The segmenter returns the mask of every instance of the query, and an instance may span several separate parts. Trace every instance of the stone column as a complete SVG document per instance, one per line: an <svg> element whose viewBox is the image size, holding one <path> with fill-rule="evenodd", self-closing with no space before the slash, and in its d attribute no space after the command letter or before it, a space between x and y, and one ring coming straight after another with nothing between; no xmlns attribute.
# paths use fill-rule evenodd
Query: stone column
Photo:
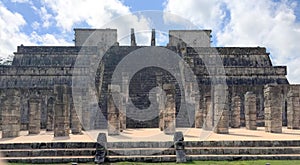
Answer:
<svg viewBox="0 0 300 165"><path fill-rule="evenodd" d="M46 131L53 131L54 129L54 115L55 117L54 110L54 103L55 101L53 97L50 97L47 102L47 120Z"/></svg>
<svg viewBox="0 0 300 165"><path fill-rule="evenodd" d="M160 131L163 131L164 129L164 118L165 102L165 94L163 90L160 92L162 93L157 93L157 97L156 97L157 99L159 111L159 127ZM156 84L158 84L158 86L162 89L163 87L162 76L163 76L161 72L157 72L155 73L156 75Z"/></svg>
<svg viewBox="0 0 300 165"><path fill-rule="evenodd" d="M234 96L232 99L232 109L231 118L232 116L231 121L231 127L234 128L239 128L240 126L240 120L241 104L241 100L239 96Z"/></svg>
<svg viewBox="0 0 300 165"><path fill-rule="evenodd" d="M79 116L77 114L73 100L70 104L70 110L71 116L70 114L71 120L71 130L72 134L80 134L82 130L81 121L80 123Z"/></svg>
<svg viewBox="0 0 300 165"><path fill-rule="evenodd" d="M5 91L4 89L5 95L3 99L2 110L2 138L6 138L15 137L19 136L20 128L20 112L20 91L17 89L6 89Z"/></svg>
<svg viewBox="0 0 300 165"><path fill-rule="evenodd" d="M211 96L205 96L204 101L204 109L203 118L204 120L203 129L208 130L212 130L213 126L213 107L211 99Z"/></svg>
<svg viewBox="0 0 300 165"><path fill-rule="evenodd" d="M300 101L299 92L298 90L290 89L287 95L287 122L288 120L287 127L289 129L299 129L300 123L299 124L300 118Z"/></svg>
<svg viewBox="0 0 300 165"><path fill-rule="evenodd" d="M38 98L38 96L33 97L35 98L30 98L29 101L29 129L29 134L38 134L40 133L41 121L41 99Z"/></svg>
<svg viewBox="0 0 300 165"><path fill-rule="evenodd" d="M69 102L68 97L69 99L69 94L67 90L67 85L55 85L54 88L54 94L56 95L55 106L55 111L54 130L54 137L65 136L69 136L70 129L69 118Z"/></svg>
<svg viewBox="0 0 300 165"><path fill-rule="evenodd" d="M276 85L266 85L264 89L264 101L265 123L265 130L266 132L277 133L281 133L282 131L282 108L281 103L282 105L282 100L281 87Z"/></svg>
<svg viewBox="0 0 300 165"><path fill-rule="evenodd" d="M71 130L72 134L80 134L82 130L81 122L80 121L75 108L74 101L72 95L72 87L68 86L67 88L69 109L70 116L71 122Z"/></svg>
<svg viewBox="0 0 300 165"><path fill-rule="evenodd" d="M245 104L245 123L246 129L252 130L256 130L257 129L256 118L256 94L255 94L252 92L247 92L244 97L245 97L245 101L244 106Z"/></svg>
<svg viewBox="0 0 300 165"><path fill-rule="evenodd" d="M172 84L165 84L164 83L163 88L166 93L165 107L164 116L164 127L163 129L165 134L171 135L169 134L174 134L176 130L176 122L175 115L176 111L175 100L175 86Z"/></svg>
<svg viewBox="0 0 300 165"><path fill-rule="evenodd" d="M81 97L82 101L81 105L82 109L82 123L84 130L91 130L92 126L91 125L91 115L89 107L90 103L89 105L89 100L90 96L89 91L87 88L80 88L80 90L83 95Z"/></svg>
<svg viewBox="0 0 300 165"><path fill-rule="evenodd" d="M228 134L229 132L229 116L228 97L228 90L226 86L224 85L216 85L214 88L214 123L215 129L214 127L214 132L220 134Z"/></svg>
<svg viewBox="0 0 300 165"><path fill-rule="evenodd" d="M115 85L109 85L108 90L109 93L108 94L107 106L108 110L107 109L108 117L108 135L110 136L115 135L119 135L120 133L120 126L119 115L119 111L118 106L120 106L121 102L120 90L119 86Z"/></svg>
<svg viewBox="0 0 300 165"><path fill-rule="evenodd" d="M203 105L203 101L202 97L198 96L196 96L195 109L196 107L195 112L195 128L202 128L203 126L203 113L204 109ZM200 99L197 99L198 98Z"/></svg>
<svg viewBox="0 0 300 165"><path fill-rule="evenodd" d="M121 100L122 105L120 111L120 127L121 131L124 130L126 130L126 107L128 102L129 96L129 88L128 90L129 86L129 78L127 74L128 73L122 73L122 96Z"/></svg>

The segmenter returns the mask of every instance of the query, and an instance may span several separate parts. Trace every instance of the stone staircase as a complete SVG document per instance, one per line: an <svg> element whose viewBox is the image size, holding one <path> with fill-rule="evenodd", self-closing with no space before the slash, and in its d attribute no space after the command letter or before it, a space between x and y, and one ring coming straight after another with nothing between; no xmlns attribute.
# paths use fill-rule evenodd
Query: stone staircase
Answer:
<svg viewBox="0 0 300 165"><path fill-rule="evenodd" d="M195 160L244 160L267 159L274 159L291 160L300 159L300 140L298 141L185 141L185 148L187 159L188 161ZM0 144L2 159L8 162L21 163L65 163L74 162L81 163L94 161L95 149L96 145L92 142L50 142L48 143L22 143ZM107 142L107 148L108 146L106 161L113 162L125 161L156 162L176 162L176 152L173 145L173 142L169 141L165 142Z"/></svg>
<svg viewBox="0 0 300 165"><path fill-rule="evenodd" d="M188 161L195 160L244 160L267 159L281 159L285 160L300 159L300 141L185 141L185 148L187 159ZM123 142L121 143L108 143L108 154L107 158L109 162L126 161L161 162L176 162L176 153L172 142L142 142L138 143L134 142Z"/></svg>
<svg viewBox="0 0 300 165"><path fill-rule="evenodd" d="M95 153L95 143L91 142L58 142L56 143L50 142L46 143L20 143L0 144L1 157L0 158L1 159L7 162L16 163L59 163L80 162L93 162Z"/></svg>

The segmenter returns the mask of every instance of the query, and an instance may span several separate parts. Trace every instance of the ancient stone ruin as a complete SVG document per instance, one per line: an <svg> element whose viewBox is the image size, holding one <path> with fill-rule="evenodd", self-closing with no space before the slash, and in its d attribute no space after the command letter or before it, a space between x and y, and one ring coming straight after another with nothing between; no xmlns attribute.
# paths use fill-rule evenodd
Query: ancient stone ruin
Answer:
<svg viewBox="0 0 300 165"><path fill-rule="evenodd" d="M280 133L283 125L293 129L299 129L300 104L300 85L290 85L286 77L287 71L286 66L273 66L266 48L258 47L211 47L211 30L169 30L169 41L167 46L159 47L155 45L155 29L152 30L151 41L151 46L138 46L133 29L132 28L130 46L119 45L117 38L117 29L75 29L75 46L18 46L11 66L0 66L0 121L2 133L2 138L19 136L20 130L28 130L30 134L38 134L42 128L54 132L54 136L67 136L71 133L78 134L83 130L98 129L108 129L108 135L119 135L122 130L129 128L160 128L165 134L174 134L179 127L192 127L201 128L224 134L230 133L229 128L245 127L254 131L257 126L264 126L267 132ZM120 62L132 53L144 48L148 50L158 48L171 53L184 60L184 63L172 63L169 68L186 65L192 70L193 76L188 78L181 75L186 71L182 69L174 75L162 68L149 66L137 71L131 78L127 72L122 72L118 77L119 84L112 84L113 73ZM151 106L154 107L152 113L155 117L148 120L138 120L146 119L148 114L144 110ZM166 54L162 53L156 60L167 62ZM161 95L151 90L157 87L161 89ZM182 78L182 85L176 80L176 75ZM105 55L98 61L100 54ZM214 65L219 59L220 65ZM89 79L93 84L87 84ZM91 66L97 69L90 70ZM89 74L93 75L93 77L86 76ZM196 81L192 81L194 77Z"/></svg>

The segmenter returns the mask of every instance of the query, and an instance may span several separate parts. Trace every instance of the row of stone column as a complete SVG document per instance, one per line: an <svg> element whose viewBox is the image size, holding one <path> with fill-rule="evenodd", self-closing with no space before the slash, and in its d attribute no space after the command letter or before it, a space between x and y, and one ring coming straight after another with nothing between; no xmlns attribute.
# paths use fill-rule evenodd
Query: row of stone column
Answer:
<svg viewBox="0 0 300 165"><path fill-rule="evenodd" d="M50 102L47 108L47 131L54 131L54 137L63 136L69 136L70 130L70 116L72 123L72 134L76 134L81 133L81 124L72 102L71 93L71 88L66 85L56 85L54 88L54 93L57 97L53 100L49 100ZM21 94L19 89L15 88L11 89L7 89L4 91L5 95L1 98L2 106L2 138L15 137L19 136L20 128L21 123L20 122L21 115L20 104L21 100L20 99ZM28 101L29 114L28 133L31 134L39 134L41 126L41 113L42 105L41 107L42 100L38 94L32 94Z"/></svg>
<svg viewBox="0 0 300 165"><path fill-rule="evenodd" d="M202 128L206 130L212 130L216 133L221 133L225 134L228 133L229 122L231 122L231 128L239 128L241 123L240 117L241 109L241 98L238 96L234 96L232 99L232 103L231 120L229 117L228 100L224 93L221 92L223 87L219 85L214 87L213 97L209 96L205 96L204 100L200 100L204 104L200 104L198 109L195 113L195 128ZM282 132L282 102L283 98L280 86L276 85L266 85L264 89L264 100L265 132L280 133ZM252 92L248 92L244 95L244 99L245 122L246 129L253 130L257 130L257 113L256 94ZM290 90L290 92L288 95L288 128L299 128L300 107L300 103L299 90ZM226 89L222 91L227 93Z"/></svg>
<svg viewBox="0 0 300 165"><path fill-rule="evenodd" d="M120 92L120 87L116 85L109 85L108 90L107 110L108 116L108 135L111 136L115 135L119 135L122 130L126 129L126 110L124 104L125 101L122 99L126 99ZM166 134L174 134L176 130L176 119L175 115L176 111L175 96L175 86L172 84L164 84L163 87L164 90L166 95L160 95L159 100L159 126L161 130L162 131Z"/></svg>

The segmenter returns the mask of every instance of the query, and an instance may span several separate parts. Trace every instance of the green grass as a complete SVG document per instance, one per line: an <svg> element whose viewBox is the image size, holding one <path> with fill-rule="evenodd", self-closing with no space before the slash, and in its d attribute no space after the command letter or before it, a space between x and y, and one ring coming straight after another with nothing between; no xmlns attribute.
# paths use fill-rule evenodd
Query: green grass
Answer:
<svg viewBox="0 0 300 165"><path fill-rule="evenodd" d="M186 163L182 163L182 165L186 164L189 165L265 165L266 163L270 163L270 165L300 165L300 160L254 160L252 161L195 161ZM116 163L110 163L108 164L119 165L160 165L177 165L179 164L173 163L147 163L137 162L139 163L131 162L120 162ZM90 165L95 163L78 163L78 165ZM20 165L22 164L20 163L8 163L8 165ZM67 164L68 165L71 165L71 163ZM62 165L66 165L66 164L59 164ZM23 164L21 165L26 165L27 164Z"/></svg>

